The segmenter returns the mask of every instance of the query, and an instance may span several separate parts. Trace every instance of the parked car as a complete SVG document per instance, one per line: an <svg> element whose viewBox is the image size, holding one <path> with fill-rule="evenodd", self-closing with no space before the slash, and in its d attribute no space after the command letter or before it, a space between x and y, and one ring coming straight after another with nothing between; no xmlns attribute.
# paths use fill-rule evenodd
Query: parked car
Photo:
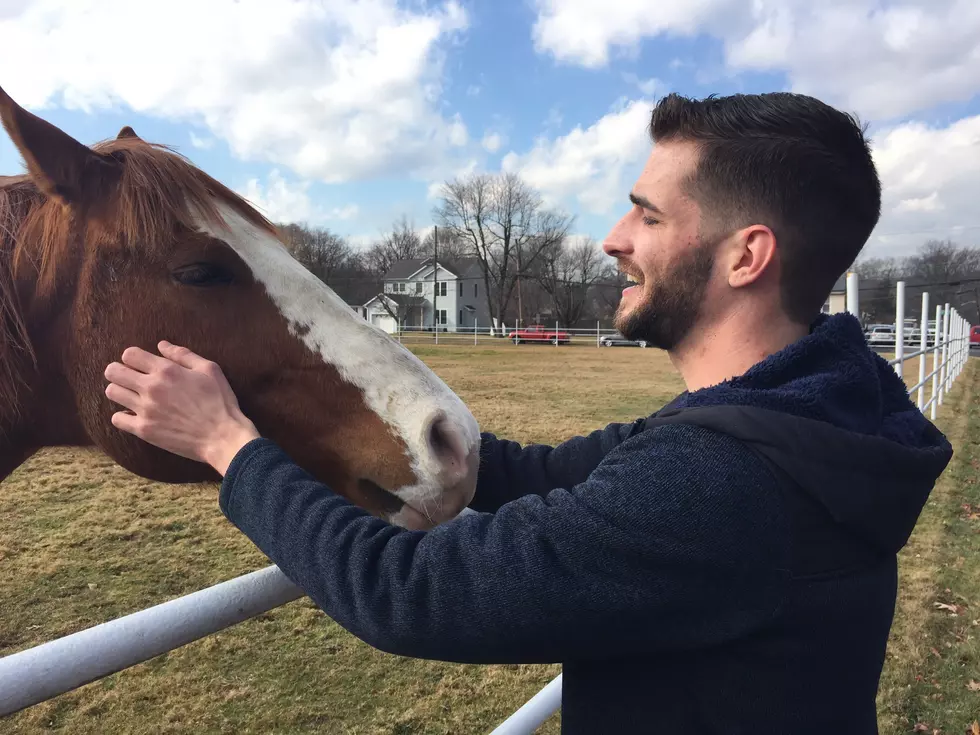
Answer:
<svg viewBox="0 0 980 735"><path fill-rule="evenodd" d="M893 326L875 325L867 334L867 340L870 345L887 345L894 346L896 339L896 332Z"/></svg>
<svg viewBox="0 0 980 735"><path fill-rule="evenodd" d="M970 347L980 347L980 325L971 327L970 336Z"/></svg>
<svg viewBox="0 0 980 735"><path fill-rule="evenodd" d="M606 347L619 346L637 346L645 348L649 345L645 340L631 340L627 339L617 332L613 334L600 337L599 342L600 346Z"/></svg>
<svg viewBox="0 0 980 735"><path fill-rule="evenodd" d="M572 341L569 333L562 331L548 328L542 325L533 325L523 329L519 329L510 333L508 337L513 340L515 345L525 342L551 343L554 344L568 344Z"/></svg>

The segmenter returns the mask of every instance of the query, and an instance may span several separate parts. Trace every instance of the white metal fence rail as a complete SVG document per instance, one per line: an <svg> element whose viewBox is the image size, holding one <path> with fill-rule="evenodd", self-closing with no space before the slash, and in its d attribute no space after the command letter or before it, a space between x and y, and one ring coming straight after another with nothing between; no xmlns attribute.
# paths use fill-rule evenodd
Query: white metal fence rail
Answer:
<svg viewBox="0 0 980 735"><path fill-rule="evenodd" d="M252 618L303 596L302 592L275 565L49 642L0 658L0 716L8 715ZM907 390L917 395L916 403L920 411L930 410L931 419L968 360L970 325L948 304L935 306L936 334L930 347L929 328L930 305L928 292L922 296L920 349L906 355L904 347L905 283L897 283L895 358L888 361L903 378L907 361L919 357L919 381ZM530 735L559 709L561 702L561 674L500 725L490 735ZM846 310L860 317L857 274L850 274L847 279ZM594 335L598 346L603 330L597 329ZM925 401L926 387L931 383L930 399Z"/></svg>

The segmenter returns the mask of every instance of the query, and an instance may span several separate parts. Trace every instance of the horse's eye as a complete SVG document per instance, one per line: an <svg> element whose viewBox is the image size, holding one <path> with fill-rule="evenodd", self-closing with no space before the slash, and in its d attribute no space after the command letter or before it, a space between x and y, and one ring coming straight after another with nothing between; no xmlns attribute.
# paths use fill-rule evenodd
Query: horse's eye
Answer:
<svg viewBox="0 0 980 735"><path fill-rule="evenodd" d="M222 266L212 263L195 263L175 269L172 277L182 285L202 287L224 285L233 282L233 276L231 272Z"/></svg>

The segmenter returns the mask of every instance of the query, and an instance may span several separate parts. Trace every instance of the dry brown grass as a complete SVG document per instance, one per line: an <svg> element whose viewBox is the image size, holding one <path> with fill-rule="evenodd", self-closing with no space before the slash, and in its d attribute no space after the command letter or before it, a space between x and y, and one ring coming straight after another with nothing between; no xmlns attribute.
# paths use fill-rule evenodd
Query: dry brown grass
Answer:
<svg viewBox="0 0 980 735"><path fill-rule="evenodd" d="M5 719L0 731L29 734L54 728L73 733L248 732L391 733L476 733L489 731L558 673L554 666L462 666L400 658L375 651L341 629L304 599ZM0 655L11 653L265 566L269 561L223 517L217 507L215 485L171 486L148 482L127 473L100 454L91 450L57 449L36 455L0 485ZM485 429L522 442L555 442L613 421L628 421L656 410L683 388L662 352L632 348L516 346L498 343L412 348L466 400ZM558 733L557 716L541 731Z"/></svg>
<svg viewBox="0 0 980 735"><path fill-rule="evenodd" d="M967 733L974 720L980 720L980 692L970 689L970 683L980 679L980 595L980 521L973 509L980 510L980 483L977 478L980 459L980 367L974 360L961 376L938 413L937 424L953 444L955 452L952 462L936 485L910 539L899 557L899 590L896 611L878 694L879 730L884 735L911 733L917 725L928 733ZM953 612L939 605L957 606Z"/></svg>

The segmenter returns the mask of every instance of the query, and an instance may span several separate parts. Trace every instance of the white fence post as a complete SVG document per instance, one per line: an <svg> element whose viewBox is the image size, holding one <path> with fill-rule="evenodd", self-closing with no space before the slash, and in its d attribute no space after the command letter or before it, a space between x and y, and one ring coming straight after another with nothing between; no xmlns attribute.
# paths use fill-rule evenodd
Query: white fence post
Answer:
<svg viewBox="0 0 980 735"><path fill-rule="evenodd" d="M941 336L942 340L941 363L942 368L940 373L940 377L938 399L938 405L942 405L946 387L947 367L947 362L949 350L950 307L948 301L944 306Z"/></svg>
<svg viewBox="0 0 980 735"><path fill-rule="evenodd" d="M920 347L921 353L919 359L919 385L917 397L917 406L920 412L924 410L925 402L926 365L927 361L928 337L929 309L929 294L925 290L922 295L922 302L920 326Z"/></svg>
<svg viewBox="0 0 980 735"><path fill-rule="evenodd" d="M846 310L861 321L860 309L859 288L859 277L857 273L852 272L847 274L846 281Z"/></svg>
<svg viewBox="0 0 980 735"><path fill-rule="evenodd" d="M935 319L936 325L935 330L933 352L931 403L930 417L934 422L937 416L938 402L938 385L940 362L941 327L943 307L937 304L935 308Z"/></svg>
<svg viewBox="0 0 980 735"><path fill-rule="evenodd" d="M904 379L904 331L905 309L905 281L898 281L896 285L896 321L895 344L895 357L897 361L895 365L895 369L899 377Z"/></svg>

